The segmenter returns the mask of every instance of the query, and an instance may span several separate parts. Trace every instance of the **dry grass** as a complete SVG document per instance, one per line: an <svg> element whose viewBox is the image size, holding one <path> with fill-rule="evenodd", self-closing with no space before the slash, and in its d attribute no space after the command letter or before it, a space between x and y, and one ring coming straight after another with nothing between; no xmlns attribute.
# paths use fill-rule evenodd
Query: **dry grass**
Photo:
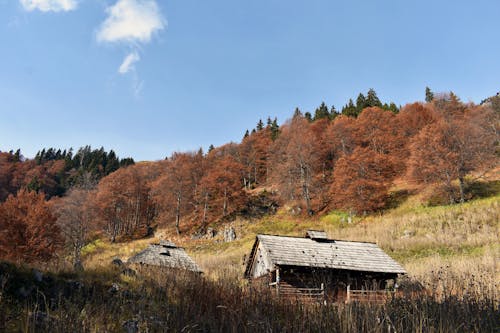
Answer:
<svg viewBox="0 0 500 333"><path fill-rule="evenodd" d="M85 250L86 273L79 278L90 288L59 302L51 312L53 332L72 330L94 332L123 330L122 324L129 319L137 320L139 326L144 332L167 331L216 331L233 332L292 331L373 332L404 331L427 332L474 332L493 331L499 324L500 244L500 196L493 197L455 206L423 207L413 197L398 207L379 216L358 217L348 224L346 214L334 212L320 219L306 219L291 217L283 212L257 221L238 220L233 223L238 238L235 242L223 243L221 234L213 239L192 240L187 236L179 237L164 230L164 236L185 247L205 272L202 277L164 272L154 277L127 277L107 268L113 258L119 257L123 260L157 240L152 238L126 243L112 244L103 240L90 245ZM425 287L426 291L410 298L396 299L383 306L358 305L321 307L283 302L272 297L264 291L253 290L243 278L244 258L249 253L257 233L265 233L303 236L308 228L325 229L331 238L376 242L408 270L410 284L416 281ZM28 303L20 303L9 312L13 327L23 327L23 331L32 331L40 325L29 315L45 307L37 300L30 299ZM122 291L110 298L108 291L112 282L118 283Z"/></svg>
<svg viewBox="0 0 500 333"><path fill-rule="evenodd" d="M470 266L480 276L489 281L499 281L499 266L493 264L500 261L499 247L500 231L500 195L490 198L482 199L460 205L431 207L422 206L411 198L397 208L378 216L358 217L351 223L347 223L347 216L342 213L334 212L319 219L303 219L299 217L291 217L281 211L278 215L255 221L238 220L231 224L235 228L238 238L235 242L223 243L221 233L213 239L192 240L186 236L182 237L163 231L164 237L170 238L179 245L184 247L209 277L216 279L227 276L241 281L244 269L244 262L258 233L304 236L306 229L325 229L331 238L375 242L394 258L402 263L411 276L421 281L428 286L426 277L442 268L449 267L450 272L462 267L465 274ZM114 257L125 259L145 248L148 244L157 240L152 238L125 243L113 244L103 241L87 247L84 264L88 268L96 268L108 265Z"/></svg>
<svg viewBox="0 0 500 333"><path fill-rule="evenodd" d="M499 326L498 305L487 297L479 299L466 296L460 299L447 294L440 301L431 296L421 295L417 298L396 298L383 305L361 304L334 305L307 304L278 299L266 291L239 286L233 279L214 280L184 272L154 271L138 277L122 279L118 272L104 270L99 273L111 276L116 287L94 275L78 281L76 276L67 274L47 276L40 282L33 281L30 272L0 264L0 277L6 277L7 281L0 290L3 297L0 303L0 330L11 332L125 332L127 326L135 327L142 332L375 332L492 332ZM19 296L18 287L34 285L33 291L28 296Z"/></svg>

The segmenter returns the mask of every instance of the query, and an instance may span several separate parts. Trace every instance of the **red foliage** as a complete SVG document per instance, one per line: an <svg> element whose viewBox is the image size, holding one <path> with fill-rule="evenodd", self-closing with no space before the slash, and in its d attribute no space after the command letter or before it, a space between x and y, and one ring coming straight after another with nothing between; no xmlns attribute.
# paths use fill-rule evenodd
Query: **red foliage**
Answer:
<svg viewBox="0 0 500 333"><path fill-rule="evenodd" d="M0 257L7 260L27 262L43 261L47 261L53 258L62 245L62 239L59 228L56 223L56 218L52 213L42 193L29 192L25 190L20 190L15 197L10 195L4 203L0 205Z"/></svg>
<svg viewBox="0 0 500 333"><path fill-rule="evenodd" d="M103 223L111 241L115 241L118 237L123 236L129 238L141 237L145 236L157 213L157 207L151 195L147 174L149 169L147 164L143 165L137 164L125 168L121 168L103 179L98 185L97 192L94 203L97 208L98 216Z"/></svg>
<svg viewBox="0 0 500 333"><path fill-rule="evenodd" d="M452 117L443 117L437 121L426 126L412 140L410 146L411 156L408 162L408 175L410 179L418 183L427 183L442 182L448 190L450 202L454 202L452 181L459 180L460 202L465 200L465 176L475 170L483 170L493 166L499 162L495 152L497 136L490 129L491 111L481 108L465 109L463 114Z"/></svg>
<svg viewBox="0 0 500 333"><path fill-rule="evenodd" d="M309 123L303 116L295 116L292 120L283 126L282 131L274 146L274 154L272 162L273 181L278 185L281 197L283 201L297 202L305 206L307 214L312 214L317 207L313 207L313 202L321 188L317 180L318 171L322 169L320 150L319 148L321 143L317 135L313 132Z"/></svg>
<svg viewBox="0 0 500 333"><path fill-rule="evenodd" d="M200 190L198 193L198 199L202 204L201 221L204 226L209 222L223 218L234 212L240 210L245 204L247 199L246 194L243 188L242 175L244 166L229 155L228 155L209 161L207 170L200 182Z"/></svg>
<svg viewBox="0 0 500 333"><path fill-rule="evenodd" d="M201 151L196 153L174 153L170 159L164 163L162 175L152 184L153 194L161 209L159 220L165 222L174 221L177 233L180 233L180 228L181 220L186 216L197 209L196 195L198 189L198 185L203 174L203 156Z"/></svg>
<svg viewBox="0 0 500 333"><path fill-rule="evenodd" d="M356 213L363 213L376 210L384 207L387 199L387 192L394 175L394 170L391 163L387 163L387 159L384 155L367 148L357 147L351 155L344 156L336 163L335 170L333 175L334 181L330 189L330 196L332 199L333 208L341 208Z"/></svg>
<svg viewBox="0 0 500 333"><path fill-rule="evenodd" d="M270 128L266 128L254 133L243 139L243 140L239 147L239 152L241 156L241 161L244 167L245 174L244 175L244 184L247 189L249 189L258 184L262 184L266 182L268 178L268 162L270 155L270 149L272 142Z"/></svg>

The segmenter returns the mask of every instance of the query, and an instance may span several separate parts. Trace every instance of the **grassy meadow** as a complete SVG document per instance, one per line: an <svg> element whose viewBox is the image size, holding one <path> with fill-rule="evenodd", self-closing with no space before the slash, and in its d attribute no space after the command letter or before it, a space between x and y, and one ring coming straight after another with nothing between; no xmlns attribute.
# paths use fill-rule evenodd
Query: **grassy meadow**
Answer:
<svg viewBox="0 0 500 333"><path fill-rule="evenodd" d="M321 332L495 332L500 328L499 294L500 284L500 236L500 194L489 197L451 206L425 206L416 198L409 198L397 207L375 216L356 217L349 222L348 216L340 212L332 212L320 218L308 219L289 215L285 206L275 215L256 220L239 219L231 223L238 237L234 242L223 242L221 225L217 236L210 239L192 239L187 236L177 236L173 230L162 230L157 233L184 247L205 272L200 276L184 272L152 271L136 276L124 275L110 264L115 257L124 260L158 239L152 238L116 244L97 238L83 250L85 271L81 273L71 272L64 259L45 267L38 267L44 277L38 280L31 267L19 268L6 264L0 267L0 331L20 332ZM364 304L306 304L278 299L266 290L260 290L243 279L244 262L258 233L304 236L306 229L324 229L331 238L375 242L403 265L409 274L400 283L406 294L382 305ZM426 289L412 289L416 285Z"/></svg>

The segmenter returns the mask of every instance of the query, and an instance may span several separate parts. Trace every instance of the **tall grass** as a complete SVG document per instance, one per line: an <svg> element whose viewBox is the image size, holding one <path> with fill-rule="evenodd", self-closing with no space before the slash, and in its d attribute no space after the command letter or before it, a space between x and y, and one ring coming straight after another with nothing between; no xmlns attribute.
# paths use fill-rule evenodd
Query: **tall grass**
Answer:
<svg viewBox="0 0 500 333"><path fill-rule="evenodd" d="M78 280L76 276L66 275L45 276L42 282L29 282L30 271L21 272L14 268L2 266L1 276L8 276L9 281L3 286L0 307L0 330L15 332L126 332L125 327L137 327L140 332L391 332L493 332L500 324L498 304L486 294L482 298L469 297L466 293L460 298L448 294L443 298L425 294L406 298L396 298L383 305L363 304L304 304L297 301L280 299L266 289L262 290L249 286L242 286L235 280L222 277L217 280L185 272L157 271L143 271L141 277L125 278L117 272L106 272L115 278L115 287L92 276ZM28 296L22 297L17 293L22 280L24 285L31 283L36 287Z"/></svg>

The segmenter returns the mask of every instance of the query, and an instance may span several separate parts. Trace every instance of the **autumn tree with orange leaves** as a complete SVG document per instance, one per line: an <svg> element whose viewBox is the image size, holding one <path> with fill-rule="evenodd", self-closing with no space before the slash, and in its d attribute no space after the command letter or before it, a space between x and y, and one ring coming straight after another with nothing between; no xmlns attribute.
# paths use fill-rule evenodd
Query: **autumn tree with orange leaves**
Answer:
<svg viewBox="0 0 500 333"><path fill-rule="evenodd" d="M224 218L242 208L246 202L247 198L243 186L242 178L243 170L243 165L230 155L226 155L221 157L213 157L209 156L208 166L205 174L200 182L199 200L202 204L201 219L202 226L209 222Z"/></svg>
<svg viewBox="0 0 500 333"><path fill-rule="evenodd" d="M99 225L96 222L96 213L95 208L92 204L91 196L95 194L92 188L80 187L74 188L67 192L66 196L60 199L56 199L55 208L57 219L57 223L61 229L63 235L72 257L73 265L75 269L79 270L83 269L81 255L82 250L89 239L90 233L99 229Z"/></svg>
<svg viewBox="0 0 500 333"><path fill-rule="evenodd" d="M387 157L382 154L367 147L357 147L351 155L346 155L339 159L336 164L333 176L334 181L330 189L330 194L333 208L345 209L351 213L359 214L374 211L384 207L386 203L389 186L394 177L394 171L393 164L387 162Z"/></svg>
<svg viewBox="0 0 500 333"><path fill-rule="evenodd" d="M47 261L53 258L62 246L63 242L60 229L56 223L56 218L52 213L43 193L30 192L26 190L20 190L16 196L10 195L5 202L0 205L0 258L13 261L29 263L39 261Z"/></svg>
<svg viewBox="0 0 500 333"><path fill-rule="evenodd" d="M439 182L444 185L451 203L455 202L453 181L458 180L459 196L459 202L465 202L466 176L472 172L488 169L498 163L498 158L495 153L497 138L491 128L491 122L495 117L491 110L481 107L468 107L462 111L453 105L450 107L444 107L439 120L425 127L413 139L410 146L411 156L408 162L408 177L415 182L427 184ZM455 113L452 117L449 113L450 109ZM496 122L498 125L499 119L496 115Z"/></svg>
<svg viewBox="0 0 500 333"><path fill-rule="evenodd" d="M104 229L109 236L111 241L114 242L120 237L131 238L141 237L151 232L151 226L157 213L157 206L150 193L151 189L147 175L147 169L143 169L138 165L133 165L125 168L122 168L106 177L99 183L94 201L98 214L99 219L103 222Z"/></svg>
<svg viewBox="0 0 500 333"><path fill-rule="evenodd" d="M319 148L320 142L315 134L311 129L308 121L302 115L297 113L290 122L284 125L281 134L275 142L274 148L273 165L273 179L279 187L281 198L286 201L302 202L305 206L306 212L310 215L314 213L312 202L317 193L318 189L315 176L321 167Z"/></svg>
<svg viewBox="0 0 500 333"><path fill-rule="evenodd" d="M269 168L268 166L270 154L270 147L272 143L272 132L270 126L269 126L246 137L241 141L240 148L241 161L244 167L245 174L244 175L244 185L246 189L250 189L256 185L265 183L267 181Z"/></svg>
<svg viewBox="0 0 500 333"><path fill-rule="evenodd" d="M154 196L161 208L159 219L165 222L173 221L177 234L180 234L181 220L192 212L197 208L196 197L199 183L203 174L203 156L201 151L194 153L174 153L164 164L164 169L161 176L154 182L153 189Z"/></svg>

